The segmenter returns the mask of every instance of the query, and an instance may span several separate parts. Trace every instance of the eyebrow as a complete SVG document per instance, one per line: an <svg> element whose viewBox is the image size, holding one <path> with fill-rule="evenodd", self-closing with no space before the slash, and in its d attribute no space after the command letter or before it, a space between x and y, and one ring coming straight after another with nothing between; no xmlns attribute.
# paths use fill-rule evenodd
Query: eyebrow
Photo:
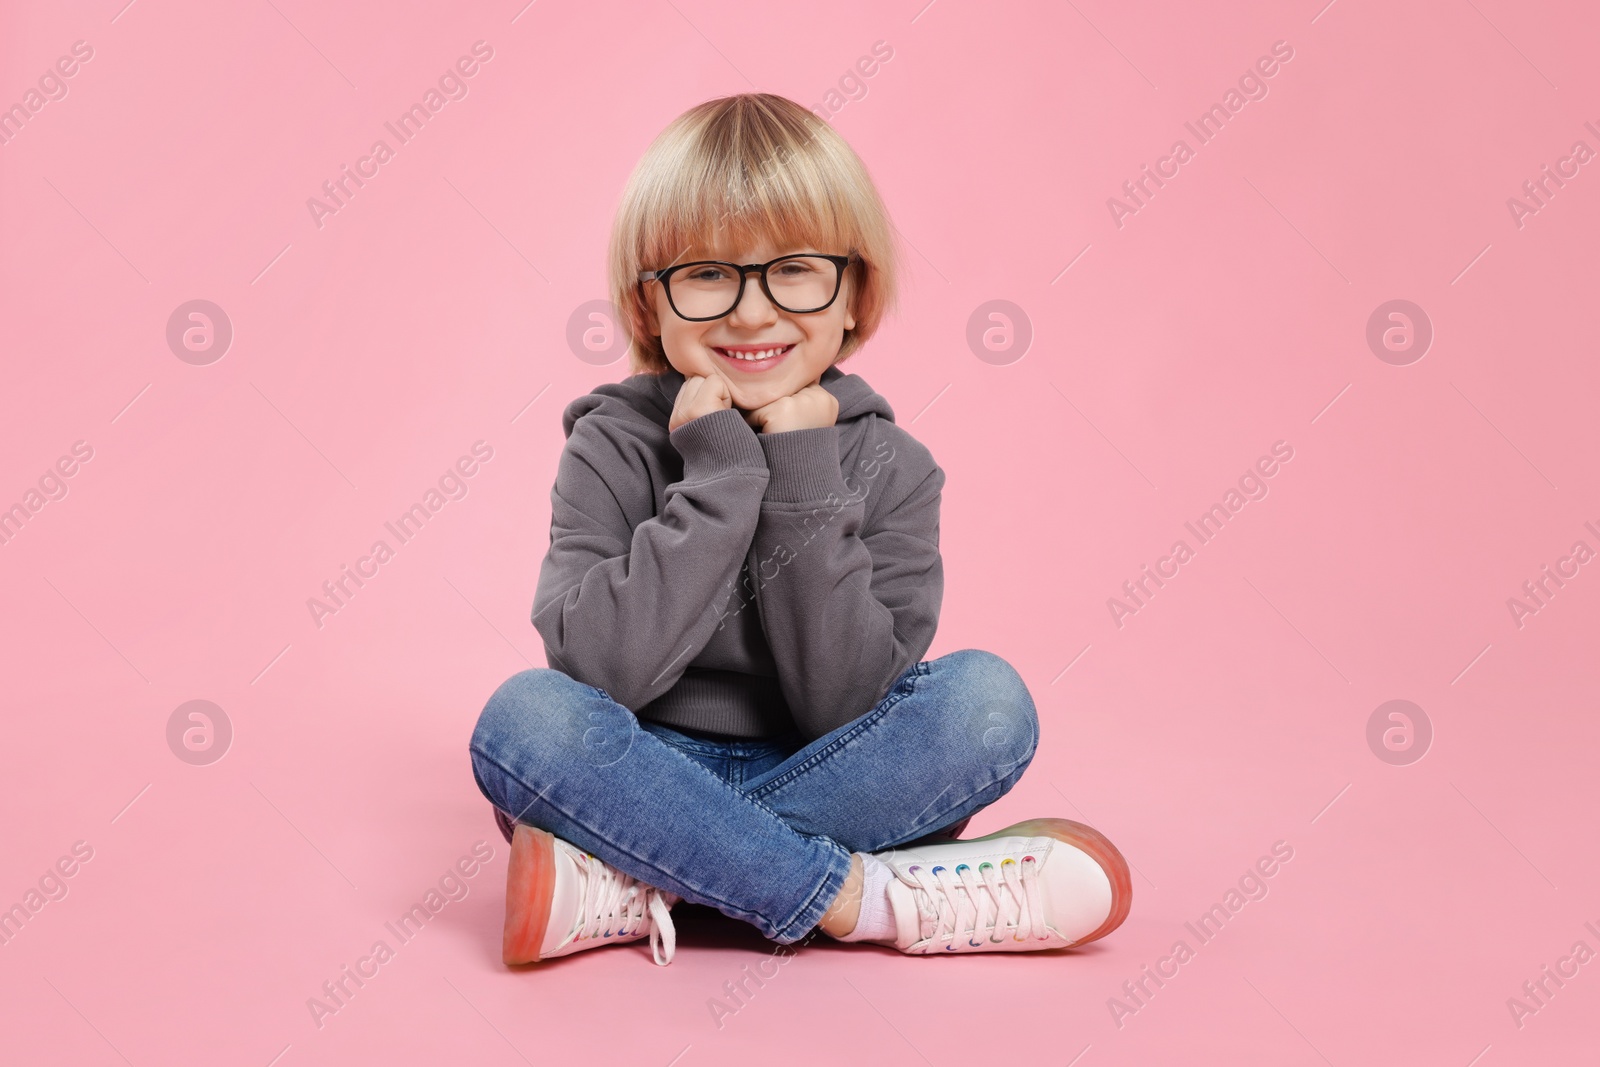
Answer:
<svg viewBox="0 0 1600 1067"><path fill-rule="evenodd" d="M746 260L741 260L731 256L725 256L714 253L709 253L699 258L682 258L673 262L682 264L706 261L741 263L745 262L763 262L793 255L812 254L823 254L819 248L811 245L798 245L796 246L787 246L785 250L778 251L775 255L766 257L765 259L757 258Z"/></svg>

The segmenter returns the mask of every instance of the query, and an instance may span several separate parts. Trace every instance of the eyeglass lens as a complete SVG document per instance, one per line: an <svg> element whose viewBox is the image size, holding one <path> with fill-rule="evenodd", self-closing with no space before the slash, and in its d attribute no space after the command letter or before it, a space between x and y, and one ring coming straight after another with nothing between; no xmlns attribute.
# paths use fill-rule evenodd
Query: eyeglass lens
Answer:
<svg viewBox="0 0 1600 1067"><path fill-rule="evenodd" d="M839 279L838 266L833 262L822 257L801 255L774 262L766 272L767 284L774 302L785 311L800 313L818 310L835 297ZM673 274L669 282L672 300L680 315L692 318L720 316L732 311L739 294L740 278L737 270L724 264L704 263L691 265Z"/></svg>

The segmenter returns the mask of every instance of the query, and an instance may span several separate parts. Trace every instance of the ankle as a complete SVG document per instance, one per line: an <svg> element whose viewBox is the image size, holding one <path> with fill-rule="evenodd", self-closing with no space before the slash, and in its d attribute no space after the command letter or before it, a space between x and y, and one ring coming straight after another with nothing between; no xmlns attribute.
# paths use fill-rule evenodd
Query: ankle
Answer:
<svg viewBox="0 0 1600 1067"><path fill-rule="evenodd" d="M891 895L891 885L896 877L892 869L872 854L858 854L861 874L859 888L854 894L856 917L850 928L842 933L832 934L836 939L847 942L864 941L893 941L898 930Z"/></svg>
<svg viewBox="0 0 1600 1067"><path fill-rule="evenodd" d="M819 926L823 932L834 938L842 938L853 931L857 923L861 908L864 877L862 858L859 853L852 853L850 870L840 889L819 922Z"/></svg>

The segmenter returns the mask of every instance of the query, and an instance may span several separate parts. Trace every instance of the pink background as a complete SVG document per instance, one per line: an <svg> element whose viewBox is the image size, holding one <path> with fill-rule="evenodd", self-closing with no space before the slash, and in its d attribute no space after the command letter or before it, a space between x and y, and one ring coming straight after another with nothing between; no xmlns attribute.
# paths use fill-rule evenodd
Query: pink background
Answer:
<svg viewBox="0 0 1600 1067"><path fill-rule="evenodd" d="M1600 179L1592 162L1519 228L1505 202L1600 124L1594 14L1578 3L1317 1L1214 5L833 3L781 8L726 2L346 5L101 0L4 7L0 104L16 102L79 39L94 55L0 151L1 506L11 506L78 440L94 455L0 552L4 604L1 906L18 902L77 840L94 855L0 952L6 1062L100 1064L552 1063L562 1051L630 1063L968 1062L995 1055L1059 1064L1541 1064L1596 1048L1600 962L1590 962L1519 1028L1506 1003L1600 924L1595 757L1600 565L1590 563L1520 628L1506 602L1600 523L1593 300ZM1133 915L1113 937L1069 955L919 961L876 950L808 947L719 1029L707 1003L767 949L736 924L687 920L670 969L632 945L513 974L497 961L505 850L470 776L465 744L481 704L504 677L544 659L529 617L566 401L626 371L579 360L565 338L573 309L604 296L603 251L620 186L651 137L690 104L754 87L815 105L878 40L894 53L830 119L867 161L907 242L903 311L845 368L867 377L943 464L947 595L934 655L976 645L1014 662L1037 695L1045 730L1034 768L973 830L1054 813L1098 825L1137 867ZM480 439L495 451L456 499L319 630L305 604ZM1119 629L1106 604L1278 440L1295 450L1269 487ZM319 1030L306 1004L480 839L495 848L488 867ZM495 50L455 99L319 229L305 205L479 39ZM1436 335L1421 361L1391 366L1366 345L1367 318L1393 298L1421 305ZM168 717L195 698L216 702L235 730L225 759L194 767L167 747ZM191 366L166 345L167 318L192 298L224 308L235 337L219 362ZM1368 717L1393 698L1420 705L1435 734L1421 761L1391 766L1367 746ZM1001 366L978 359L965 337L974 309L997 298L1023 308L1034 334L1025 356ZM1209 145L1183 130L1280 39L1295 53ZM1280 839L1295 853L1209 945L1184 930ZM1182 136L1196 156L1119 229L1106 202ZM1107 1002L1182 937L1196 956L1119 1027Z"/></svg>

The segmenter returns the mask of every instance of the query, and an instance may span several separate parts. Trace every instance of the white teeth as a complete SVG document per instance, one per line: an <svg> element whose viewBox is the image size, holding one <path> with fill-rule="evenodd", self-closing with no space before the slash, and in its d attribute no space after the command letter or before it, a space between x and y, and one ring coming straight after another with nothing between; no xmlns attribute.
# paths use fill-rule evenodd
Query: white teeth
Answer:
<svg viewBox="0 0 1600 1067"><path fill-rule="evenodd" d="M735 352L723 349L724 354L732 358L747 361L759 361L780 354L790 346L785 345L775 348L750 352Z"/></svg>

